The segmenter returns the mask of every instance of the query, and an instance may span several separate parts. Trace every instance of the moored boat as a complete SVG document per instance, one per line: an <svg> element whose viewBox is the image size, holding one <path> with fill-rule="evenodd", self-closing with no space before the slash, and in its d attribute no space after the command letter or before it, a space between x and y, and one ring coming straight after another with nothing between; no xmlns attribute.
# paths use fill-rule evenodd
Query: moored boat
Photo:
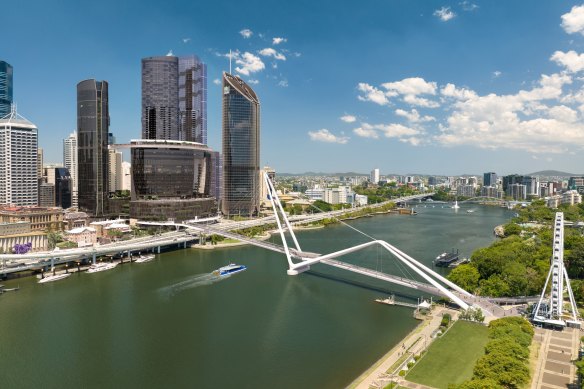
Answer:
<svg viewBox="0 0 584 389"><path fill-rule="evenodd" d="M155 259L155 254L148 254L146 255L139 255L137 259L134 260L134 262L138 263L142 263L150 261L154 259Z"/></svg>
<svg viewBox="0 0 584 389"><path fill-rule="evenodd" d="M68 277L72 274L69 273L60 273L62 274L58 274L46 276L37 282L40 283L45 283L52 282L67 278Z"/></svg>
<svg viewBox="0 0 584 389"><path fill-rule="evenodd" d="M87 271L87 273L94 273L112 269L116 267L119 263L107 262L101 262L103 263L99 263L91 265Z"/></svg>

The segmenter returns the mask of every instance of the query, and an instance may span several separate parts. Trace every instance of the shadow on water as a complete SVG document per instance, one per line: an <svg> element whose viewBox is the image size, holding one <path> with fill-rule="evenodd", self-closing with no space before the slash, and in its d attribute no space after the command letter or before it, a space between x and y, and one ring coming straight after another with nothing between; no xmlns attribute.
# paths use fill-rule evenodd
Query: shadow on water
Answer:
<svg viewBox="0 0 584 389"><path fill-rule="evenodd" d="M419 295L415 295L404 293L402 292L370 285L365 283L329 274L322 273L311 270L304 273L304 274L334 281L368 290L377 292L382 293L386 295L394 295L394 296L412 300L415 301L418 299Z"/></svg>
<svg viewBox="0 0 584 389"><path fill-rule="evenodd" d="M221 276L217 274L211 273L204 273L202 274L197 274L193 276L187 278L177 283L167 286L159 288L157 291L160 296L164 298L169 298L183 291L197 287L209 285L228 279L231 276Z"/></svg>

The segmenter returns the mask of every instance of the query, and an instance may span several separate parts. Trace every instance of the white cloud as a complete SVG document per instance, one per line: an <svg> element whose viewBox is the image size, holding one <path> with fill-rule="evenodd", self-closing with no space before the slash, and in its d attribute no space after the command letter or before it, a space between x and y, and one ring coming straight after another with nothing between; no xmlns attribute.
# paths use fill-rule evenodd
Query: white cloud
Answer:
<svg viewBox="0 0 584 389"><path fill-rule="evenodd" d="M329 143L333 143L346 144L350 138L343 136L338 136L333 134L327 129L322 129L317 131L309 131L308 133L311 140Z"/></svg>
<svg viewBox="0 0 584 389"><path fill-rule="evenodd" d="M387 89L395 91L400 94L405 95L412 95L429 94L434 95L436 94L437 84L434 82L426 82L423 78L417 77L407 78L400 81L395 82L383 83L382 86Z"/></svg>
<svg viewBox="0 0 584 389"><path fill-rule="evenodd" d="M244 52L243 54L235 53L232 54L235 58L236 65L235 70L239 73L248 76L252 73L258 72L264 69L265 65L260 58L249 52Z"/></svg>
<svg viewBox="0 0 584 389"><path fill-rule="evenodd" d="M462 9L465 11L473 11L479 8L479 6L478 5L465 0L466 1L464 1L458 4L462 7Z"/></svg>
<svg viewBox="0 0 584 389"><path fill-rule="evenodd" d="M356 117L348 114L341 117L340 118L343 122L350 123L352 123L356 121Z"/></svg>
<svg viewBox="0 0 584 389"><path fill-rule="evenodd" d="M379 137L377 132L375 129L369 128L358 127L353 130L353 131L357 136L367 138L378 139Z"/></svg>
<svg viewBox="0 0 584 389"><path fill-rule="evenodd" d="M183 37L182 42L186 44L187 43L191 41L191 38L184 38Z"/></svg>
<svg viewBox="0 0 584 389"><path fill-rule="evenodd" d="M273 45L278 45L278 44L287 42L287 38L279 37L274 37L273 40Z"/></svg>
<svg viewBox="0 0 584 389"><path fill-rule="evenodd" d="M451 11L450 7L442 7L441 9L437 10L432 14L437 17L441 20L441 21L446 22L454 18L457 15L452 11Z"/></svg>
<svg viewBox="0 0 584 389"><path fill-rule="evenodd" d="M568 123L575 123L578 119L578 112L564 105L560 105L552 107L548 110L549 116L552 119Z"/></svg>
<svg viewBox="0 0 584 389"><path fill-rule="evenodd" d="M288 87L289 85L287 80L280 80L277 85L280 87Z"/></svg>
<svg viewBox="0 0 584 389"><path fill-rule="evenodd" d="M440 105L436 102L426 98L418 97L420 95L436 95L437 85L435 82L426 82L423 78L417 77L413 78L407 78L400 81L384 83L381 85L388 91L384 93L386 97L392 97L402 95L403 101L411 105L413 105L430 108L435 108Z"/></svg>
<svg viewBox="0 0 584 389"><path fill-rule="evenodd" d="M217 78L213 80L213 83L216 85L221 85L221 80Z"/></svg>
<svg viewBox="0 0 584 389"><path fill-rule="evenodd" d="M413 123L428 122L437 120L434 117L425 115L426 116L421 116L417 110L415 109L410 110L412 111L408 111L401 109L397 109L395 112L396 115L406 118L410 123Z"/></svg>
<svg viewBox="0 0 584 389"><path fill-rule="evenodd" d="M253 32L249 29L245 28L239 32L242 36L245 40L246 39L250 38L253 34Z"/></svg>
<svg viewBox="0 0 584 389"><path fill-rule="evenodd" d="M502 72L497 70L492 73L493 78L497 78L501 76Z"/></svg>
<svg viewBox="0 0 584 389"><path fill-rule="evenodd" d="M414 95L405 95L403 98L404 102L409 103L407 104L414 105L429 108L435 108L439 107L439 103L436 102L425 98L421 98Z"/></svg>
<svg viewBox="0 0 584 389"><path fill-rule="evenodd" d="M578 32L584 35L584 5L572 7L570 12L561 16L562 20L561 27L569 34L578 33Z"/></svg>
<svg viewBox="0 0 584 389"><path fill-rule="evenodd" d="M448 83L446 86L442 87L440 91L441 95L459 100L466 100L477 97L476 93L471 90L463 88L457 88L453 83Z"/></svg>
<svg viewBox="0 0 584 389"><path fill-rule="evenodd" d="M281 60L285 61L286 57L281 53L277 52L275 49L271 48L265 48L259 51L260 55L268 57L272 57L276 59L277 60Z"/></svg>
<svg viewBox="0 0 584 389"><path fill-rule="evenodd" d="M572 50L571 50L566 53L559 51L554 52L550 59L559 65L565 67L567 71L574 73L582 71L584 68L584 54L579 54Z"/></svg>
<svg viewBox="0 0 584 389"><path fill-rule="evenodd" d="M359 83L357 88L359 91L364 93L364 95L358 95L358 99L362 101L370 101L380 105L386 105L390 103L383 91L380 90L366 83Z"/></svg>
<svg viewBox="0 0 584 389"><path fill-rule="evenodd" d="M255 79L250 79L246 82L249 84L255 85L259 84L259 80Z"/></svg>
<svg viewBox="0 0 584 389"><path fill-rule="evenodd" d="M422 140L420 138L416 137L411 137L407 138L401 138L400 141L404 143L409 143L414 146L417 146L421 144L422 142Z"/></svg>

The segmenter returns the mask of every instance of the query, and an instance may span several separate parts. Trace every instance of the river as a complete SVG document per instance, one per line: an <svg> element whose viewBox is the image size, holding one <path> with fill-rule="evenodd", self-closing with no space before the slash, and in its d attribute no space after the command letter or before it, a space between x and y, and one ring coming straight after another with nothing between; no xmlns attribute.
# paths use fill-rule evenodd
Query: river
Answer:
<svg viewBox="0 0 584 389"><path fill-rule="evenodd" d="M152 263L126 264L110 271L93 274L75 274L65 280L42 285L32 278L5 281L6 288L20 285L20 291L0 295L0 384L3 389L31 387L56 388L269 388L340 388L347 385L406 335L417 324L410 309L376 304L373 299L395 293L398 299L415 302L418 295L412 290L320 265L299 276L287 276L285 256L254 247L243 246L214 250L185 249L161 254ZM493 239L493 227L511 218L511 212L497 207L464 206L458 211L435 204L417 206L418 215L383 215L355 220L350 225L376 238L386 240L422 262L429 264L441 252L458 248L462 256L469 256L474 249L490 244ZM343 225L335 225L322 229L298 232L303 250L326 253L367 241L366 237ZM403 276L408 273L380 248L371 248L342 259L350 262ZM220 280L209 273L231 261L246 265L249 270Z"/></svg>

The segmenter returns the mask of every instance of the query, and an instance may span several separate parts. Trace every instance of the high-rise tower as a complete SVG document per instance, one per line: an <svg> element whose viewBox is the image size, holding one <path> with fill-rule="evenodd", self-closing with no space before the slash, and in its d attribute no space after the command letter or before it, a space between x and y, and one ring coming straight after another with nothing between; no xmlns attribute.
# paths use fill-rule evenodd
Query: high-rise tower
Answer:
<svg viewBox="0 0 584 389"><path fill-rule="evenodd" d="M63 164L68 170L70 174L71 178L71 200L72 206L78 207L78 159L77 136L76 132L74 132L69 135L69 137L63 140Z"/></svg>
<svg viewBox="0 0 584 389"><path fill-rule="evenodd" d="M0 61L0 118L1 118L11 113L11 106L13 102L13 69L11 65L4 61Z"/></svg>
<svg viewBox="0 0 584 389"><path fill-rule="evenodd" d="M226 215L252 215L258 213L260 204L259 162L260 142L260 104L256 93L240 78L227 73L223 73L222 131L223 169L223 190L221 211Z"/></svg>
<svg viewBox="0 0 584 389"><path fill-rule="evenodd" d="M142 139L156 139L179 140L179 113L178 80L178 58L170 55L162 57L150 57L142 59Z"/></svg>
<svg viewBox="0 0 584 389"><path fill-rule="evenodd" d="M11 113L0 120L0 204L12 204L22 206L37 205L38 197L37 158L38 136L38 130L36 126L18 114L13 106Z"/></svg>
<svg viewBox="0 0 584 389"><path fill-rule="evenodd" d="M201 62L199 58L194 56L179 57L179 75L178 79L179 97L179 119L180 139L205 144L207 144L207 68L205 63Z"/></svg>
<svg viewBox="0 0 584 389"><path fill-rule="evenodd" d="M97 217L102 216L107 212L108 184L108 139L109 121L108 96L108 83L104 81L97 81L93 79L89 79L80 82L77 86L77 116L78 124L77 129L78 161L78 203L80 210L86 211Z"/></svg>

